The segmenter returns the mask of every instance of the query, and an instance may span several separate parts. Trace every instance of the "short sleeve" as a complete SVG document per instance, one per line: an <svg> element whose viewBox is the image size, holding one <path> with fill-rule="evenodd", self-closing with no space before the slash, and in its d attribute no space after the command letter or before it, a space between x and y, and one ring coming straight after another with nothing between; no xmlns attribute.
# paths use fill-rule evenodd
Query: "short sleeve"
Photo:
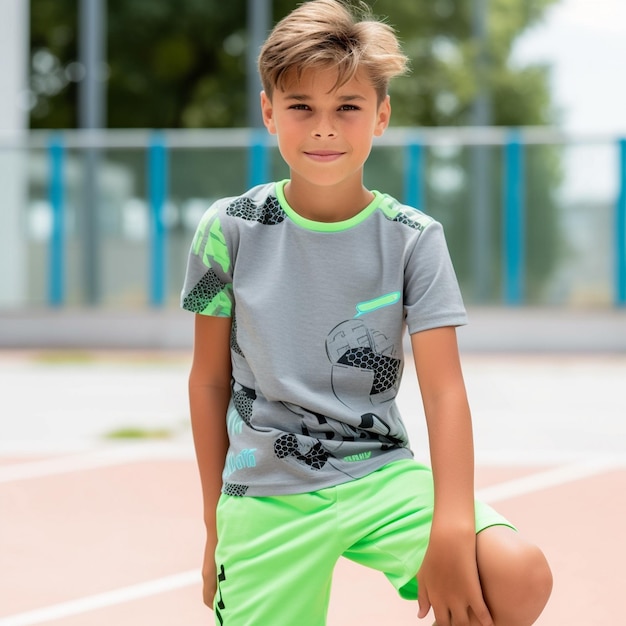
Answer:
<svg viewBox="0 0 626 626"><path fill-rule="evenodd" d="M455 272L449 254L442 226L437 221L431 221L414 241L413 248L409 254L405 268L404 300L405 316L409 334L437 327L462 325L467 323L467 316Z"/></svg>
<svg viewBox="0 0 626 626"><path fill-rule="evenodd" d="M180 302L183 309L200 314L219 317L232 317L233 311L232 264L218 209L214 204L203 216L197 228L190 248L184 285L181 294Z"/></svg>

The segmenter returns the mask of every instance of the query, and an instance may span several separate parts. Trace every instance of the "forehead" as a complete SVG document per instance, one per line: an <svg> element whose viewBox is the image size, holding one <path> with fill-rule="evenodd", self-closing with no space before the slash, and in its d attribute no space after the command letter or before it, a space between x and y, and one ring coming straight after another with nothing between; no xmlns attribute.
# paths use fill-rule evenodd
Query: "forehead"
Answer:
<svg viewBox="0 0 626 626"><path fill-rule="evenodd" d="M281 90L282 94L288 96L295 93L312 97L322 97L326 96L339 97L347 95L357 95L363 97L376 97L376 92L367 75L363 70L358 70L354 76L342 85L337 86L339 74L335 68L329 67L311 67L303 70L299 75L295 69L288 72Z"/></svg>

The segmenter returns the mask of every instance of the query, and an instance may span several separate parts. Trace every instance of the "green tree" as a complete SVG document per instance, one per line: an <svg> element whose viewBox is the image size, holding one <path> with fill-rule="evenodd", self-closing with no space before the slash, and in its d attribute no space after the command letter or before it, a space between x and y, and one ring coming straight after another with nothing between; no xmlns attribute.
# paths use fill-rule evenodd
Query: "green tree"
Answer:
<svg viewBox="0 0 626 626"><path fill-rule="evenodd" d="M397 2L393 0L376 0L371 2L375 11L388 16L388 20L398 31L411 62L412 71L409 77L397 80L393 87L394 114L396 123L404 125L435 126L450 126L468 124L471 120L471 108L478 91L477 66L479 46L472 33L472 9L477 0L414 0L410 2ZM514 44L521 34L540 21L547 8L559 0L488 0L487 28L488 32L484 82L493 104L492 125L533 125L553 122L549 91L547 83L547 68L535 65L523 67L514 66L510 60Z"/></svg>
<svg viewBox="0 0 626 626"><path fill-rule="evenodd" d="M246 3L209 0L107 0L107 118L109 127L159 127L178 128L243 126L246 121ZM469 112L476 93L476 42L472 39L471 20L472 0L369 0L368 4L397 29L412 63L411 75L393 84L394 124L428 126L468 124ZM487 86L493 100L493 123L499 125L533 125L553 122L545 67L514 67L510 61L512 47L519 35L540 20L546 9L559 0L489 0L489 25ZM81 77L77 48L77 0L31 0L31 85L32 97L31 128L76 127L77 82ZM274 20L280 19L298 4L295 0L273 0Z"/></svg>
<svg viewBox="0 0 626 626"><path fill-rule="evenodd" d="M198 0L107 0L107 68L106 72L107 126L114 128L151 127L157 128L206 127L225 127L243 125L245 118L245 3ZM31 128L77 127L77 82L81 77L77 41L77 0L31 0L31 85L32 97ZM56 78L52 86L49 77L51 68Z"/></svg>
<svg viewBox="0 0 626 626"><path fill-rule="evenodd" d="M411 62L412 73L392 84L394 124L410 126L461 126L472 123L472 109L479 90L479 44L472 33L472 16L475 0L414 0L410 3L391 0L377 0L370 3L376 12L388 16L389 22L397 28ZM539 65L519 66L511 61L514 44L521 34L541 20L548 8L559 0L488 0L486 48L483 59L483 84L491 104L491 125L508 127L549 125L555 122L548 82L548 67ZM457 151L428 151L427 163L426 209L444 222L452 256L467 299L484 299L485 295L472 291L472 242L468 241L473 219L470 191L473 181L468 179L472 150L462 149ZM560 179L560 155L558 149L552 146L526 148L526 275L527 299L541 302L542 289L559 254L558 229L553 190ZM499 302L501 289L502 227L502 150L498 147L488 148L490 183L491 230L487 253L492 274L487 278L489 294L488 299ZM449 176L456 171L458 184L436 184L436 173L446 170Z"/></svg>
<svg viewBox="0 0 626 626"><path fill-rule="evenodd" d="M31 103L30 126L34 128L71 128L76 126L77 80L81 79L77 61L77 20L75 10L76 0L31 0L30 13L30 45L31 49L30 78Z"/></svg>
<svg viewBox="0 0 626 626"><path fill-rule="evenodd" d="M248 46L245 1L190 0L107 0L107 125L112 128L171 128L238 127L246 125L246 51ZM396 28L411 62L411 73L391 84L394 126L459 126L471 123L471 110L478 93L478 43L472 34L472 13L476 0L367 0L366 4ZM488 36L482 76L491 104L493 126L547 125L555 122L548 84L548 68L539 65L519 66L511 61L512 50L519 36L542 19L547 9L559 0L488 0ZM77 126L77 85L83 74L77 56L78 0L31 0L31 128L71 128ZM527 160L527 234L532 253L527 254L528 283L531 299L538 296L559 252L553 190L559 179L560 156L555 148L533 149ZM445 154L431 149L428 154L427 210L444 223L460 280L468 282L471 272L471 245L468 241L472 217L469 209L468 150ZM492 149L492 223L490 297L499 300L501 160L497 147ZM401 180L402 163L397 153L393 157L372 155L374 175L385 189L402 196L401 183L395 191L389 180ZM295 7L301 0L272 0L273 18L275 22ZM457 172L458 185L437 185L437 171ZM185 172L186 177L195 176L192 164Z"/></svg>

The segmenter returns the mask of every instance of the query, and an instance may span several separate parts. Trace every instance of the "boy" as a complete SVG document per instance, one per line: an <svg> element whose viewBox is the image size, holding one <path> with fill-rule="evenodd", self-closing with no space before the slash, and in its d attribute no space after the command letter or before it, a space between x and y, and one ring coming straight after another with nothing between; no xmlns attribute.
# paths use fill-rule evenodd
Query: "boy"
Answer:
<svg viewBox="0 0 626 626"><path fill-rule="evenodd" d="M363 185L363 170L374 136L382 135L390 119L389 80L404 71L406 60L391 28L364 15L359 17L341 0L309 0L276 25L260 52L259 65L264 90L261 96L262 118L290 169L290 180L255 187L240 197L218 200L203 217L192 244L181 306L196 313L194 351L189 386L192 426L202 486L207 537L203 569L205 603L214 606L216 623L228 626L318 626L325 624L332 570L340 555L384 572L403 597L417 599L421 618L432 608L438 626L519 626L532 624L545 606L551 587L551 573L541 551L524 541L498 513L473 499L473 449L471 423L454 330L467 319L440 225L426 215ZM402 333L408 327L428 425L432 471L415 463L395 401L403 366Z"/></svg>

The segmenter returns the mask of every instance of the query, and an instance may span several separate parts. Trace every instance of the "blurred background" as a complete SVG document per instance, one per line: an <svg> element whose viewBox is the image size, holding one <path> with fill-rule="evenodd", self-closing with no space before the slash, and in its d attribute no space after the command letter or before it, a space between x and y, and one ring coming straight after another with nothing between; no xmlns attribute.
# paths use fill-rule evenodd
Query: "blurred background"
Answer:
<svg viewBox="0 0 626 626"><path fill-rule="evenodd" d="M291 0L0 0L0 512L0 554L8 565L0 576L0 625L207 624L197 577L204 536L188 414L187 388L193 317L178 306L189 246L198 220L214 198L241 193L251 185L288 176L272 138L260 126L255 57L270 27L299 3ZM392 84L393 126L376 142L366 169L366 183L428 212L443 223L471 321L458 334L474 420L478 489L545 549L555 573L555 590L541 626L617 624L623 611L616 601L626 584L624 542L626 469L626 146L626 2L622 0L366 0L398 30L413 71ZM329 624L388 624L397 605L376 580L366 587L358 571L344 570ZM398 399L417 458L427 459L427 436L416 378L409 359ZM414 608L408 603L393 624L414 624Z"/></svg>
<svg viewBox="0 0 626 626"><path fill-rule="evenodd" d="M0 347L84 346L188 347L190 319L177 310L188 246L199 218L214 198L238 194L253 184L288 176L273 141L260 126L255 56L271 25L296 6L296 0L133 0L2 0L0 95ZM367 4L398 30L413 71L392 83L393 127L376 143L366 169L366 183L428 212L443 223L466 303L488 330L496 320L554 325L548 336L570 327L561 342L576 348L584 323L598 348L626 349L626 88L620 78L626 53L626 7L621 0L368 0ZM529 335L542 335L535 325Z"/></svg>

